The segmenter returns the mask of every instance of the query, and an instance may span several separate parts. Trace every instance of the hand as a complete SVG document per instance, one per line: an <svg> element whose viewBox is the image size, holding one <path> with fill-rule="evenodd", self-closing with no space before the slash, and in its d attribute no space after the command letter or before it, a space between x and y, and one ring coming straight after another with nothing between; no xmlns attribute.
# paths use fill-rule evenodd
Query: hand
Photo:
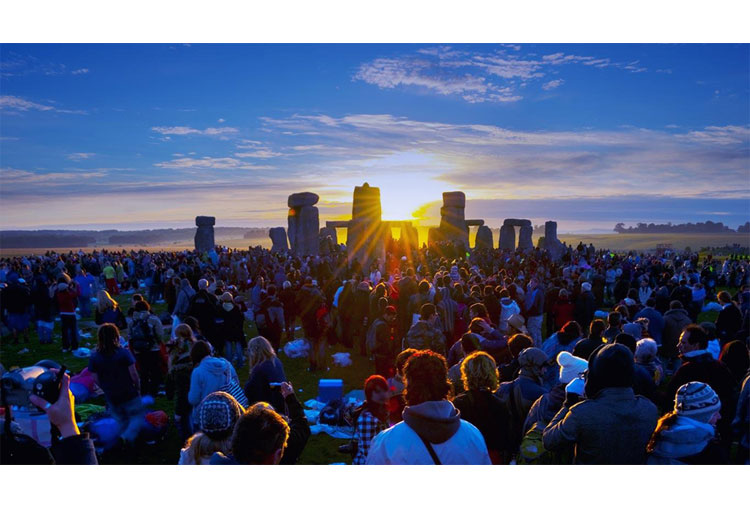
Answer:
<svg viewBox="0 0 750 507"><path fill-rule="evenodd" d="M51 404L44 399L33 394L29 396L31 403L45 412L48 416L51 424L55 425L60 432L63 438L81 434L75 421L74 410L74 397L69 388L70 384L70 377L64 373L62 380L60 394L57 401ZM58 373L58 369L51 369L52 372Z"/></svg>
<svg viewBox="0 0 750 507"><path fill-rule="evenodd" d="M294 394L294 389L291 383L289 382L282 382L280 386L280 390L283 397L286 398L290 395Z"/></svg>
<svg viewBox="0 0 750 507"><path fill-rule="evenodd" d="M565 389L566 393L570 393L579 395L583 397L585 385L585 381L579 377L574 379L568 383Z"/></svg>

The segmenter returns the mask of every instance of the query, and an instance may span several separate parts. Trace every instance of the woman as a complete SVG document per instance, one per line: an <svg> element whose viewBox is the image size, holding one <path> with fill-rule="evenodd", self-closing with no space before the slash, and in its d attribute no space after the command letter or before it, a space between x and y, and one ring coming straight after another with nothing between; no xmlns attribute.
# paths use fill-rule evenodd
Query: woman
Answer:
<svg viewBox="0 0 750 507"><path fill-rule="evenodd" d="M389 395L388 383L384 377L377 375L372 375L366 379L364 386L366 401L356 409L354 415L356 419L355 428L353 439L356 441L357 451L353 459L353 465L365 465L372 439L379 433L387 428L388 411L386 405Z"/></svg>
<svg viewBox="0 0 750 507"><path fill-rule="evenodd" d="M207 342L197 341L191 348L190 355L194 368L191 374L190 387L188 394L188 400L193 408L193 421L197 421L198 414L197 410L200 403L205 397L212 393L239 382L238 376L232 364L222 357L210 357L210 348Z"/></svg>
<svg viewBox="0 0 750 507"><path fill-rule="evenodd" d="M192 287L189 280L186 277L179 280L179 288L177 291L176 301L172 315L177 317L181 322L186 319L189 308L191 299L196 293Z"/></svg>
<svg viewBox="0 0 750 507"><path fill-rule="evenodd" d="M247 348L250 376L244 387L245 394L250 405L260 401L269 402L279 414L286 414L284 400L278 385L287 380L282 363L276 355L270 342L261 335L250 340Z"/></svg>
<svg viewBox="0 0 750 507"><path fill-rule="evenodd" d="M509 425L509 413L504 405L493 393L499 384L496 364L493 358L485 352L474 352L464 359L461 365L461 379L465 391L456 397L453 403L458 410L461 418L471 423L479 429L485 440L490 458L493 464L509 463L510 449L507 437Z"/></svg>
<svg viewBox="0 0 750 507"><path fill-rule="evenodd" d="M197 409L196 425L200 430L190 437L181 451L178 465L200 465L207 464L214 453L220 452L226 455L231 454L231 439L234 427L237 421L244 412L243 408L232 396L224 392L215 392L208 395L200 404Z"/></svg>
<svg viewBox="0 0 750 507"><path fill-rule="evenodd" d="M120 329L124 329L128 326L124 315L120 309L118 303L110 295L106 290L99 290L96 297L97 301L95 309L95 320L96 324L101 325L105 323L111 323L115 325Z"/></svg>
<svg viewBox="0 0 750 507"><path fill-rule="evenodd" d="M563 325L561 329L543 342L541 349L548 357L552 359L556 358L559 353L563 351L572 352L581 337L581 327L576 321L572 320Z"/></svg>
<svg viewBox="0 0 750 507"><path fill-rule="evenodd" d="M709 385L699 382L690 382L681 386L676 392L674 410L660 418L647 448L648 456L647 464L728 464L728 456L715 437L715 427L720 417L721 403L718 396Z"/></svg>
<svg viewBox="0 0 750 507"><path fill-rule="evenodd" d="M553 304L552 313L554 316L554 321L555 329L561 329L565 324L574 319L575 304L570 300L569 293L566 289L560 289L557 301Z"/></svg>
<svg viewBox="0 0 750 507"><path fill-rule="evenodd" d="M191 417L192 407L188 399L188 394L193 366L189 351L196 340L188 324L179 324L175 330L176 341L169 343L168 370L166 384L166 394L168 399L174 399L175 422L180 431L181 437L183 441L192 434Z"/></svg>
<svg viewBox="0 0 750 507"><path fill-rule="evenodd" d="M88 369L94 381L104 392L110 413L120 426L120 437L124 442L132 443L136 440L144 421L144 408L141 401L140 392L140 379L135 364L135 360L130 351L120 346L120 337L118 327L111 323L105 323L98 329L98 344L96 350L90 355Z"/></svg>

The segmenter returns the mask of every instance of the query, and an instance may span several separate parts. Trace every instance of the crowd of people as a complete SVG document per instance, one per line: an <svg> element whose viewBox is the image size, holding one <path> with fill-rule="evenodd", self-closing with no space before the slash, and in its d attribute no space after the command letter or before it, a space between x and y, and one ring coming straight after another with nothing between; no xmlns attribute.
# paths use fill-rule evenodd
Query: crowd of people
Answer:
<svg viewBox="0 0 750 507"><path fill-rule="evenodd" d="M309 346L309 372L327 371L331 346L345 348L370 360L360 373L366 401L352 413L353 439L345 448L355 464L584 464L747 463L750 425L749 345L750 333L750 260L739 257L719 259L687 253L618 253L579 244L554 261L546 251L466 250L463 245L437 244L413 252L391 245L385 257L366 267L348 260L344 247L329 247L323 255L302 257L257 247L242 251L218 247L208 252L98 251L16 257L0 261L0 303L5 341L29 343L34 329L42 346L57 342L65 355L79 349L78 319L92 319L98 325L96 346L87 366L120 428L118 448L137 449L144 412L142 395L170 397L174 404L173 418L183 444L174 461L183 464L294 464L311 436L309 423L278 355L285 342L294 340L298 320ZM31 397L61 433L48 460L60 463L97 463L92 440L77 429L68 375L63 376L62 396L54 403ZM261 336L246 340L245 320L252 320ZM131 293L129 308L124 312L113 296ZM249 381L241 387L238 372L248 367ZM699 321L699 315L712 309L717 318ZM53 334L56 315L60 321L60 338Z"/></svg>

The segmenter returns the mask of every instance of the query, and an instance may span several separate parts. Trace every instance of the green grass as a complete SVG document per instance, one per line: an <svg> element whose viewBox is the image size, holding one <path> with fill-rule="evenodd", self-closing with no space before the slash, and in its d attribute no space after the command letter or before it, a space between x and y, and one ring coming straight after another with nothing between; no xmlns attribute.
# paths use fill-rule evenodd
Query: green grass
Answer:
<svg viewBox="0 0 750 507"><path fill-rule="evenodd" d="M342 378L344 383L344 393L357 389L362 389L364 379L375 371L373 363L355 353L351 353L353 365L345 368L333 366L330 358L335 352L352 352L340 345L328 348L327 354L330 370L325 372L307 372L308 362L307 358L290 359L282 352L279 356L284 366L287 377L294 387L297 395L302 403L317 396L319 378ZM88 365L88 358L76 358L70 353L63 354L61 348L59 320L53 332L53 344L40 345L35 329L29 332L30 342L13 345L10 336L3 337L0 349L0 360L7 370L32 365L43 359L50 359L64 364L72 371L77 373ZM311 435L299 462L301 464L328 464L336 462L351 463L351 457L336 451L347 440L335 439L325 434ZM182 443L175 427L171 423L165 439L141 450L135 458L135 464L177 464ZM91 333L91 338L81 338L78 346L95 348L97 327L93 321L79 320L79 333ZM174 411L172 401L160 395L150 410L163 410L172 418ZM125 311L130 307L130 295L122 295L114 297ZM254 324L246 321L245 329L248 339L259 335ZM237 371L242 386L247 380L249 375L248 366ZM157 315L165 310L165 304L154 304L153 310ZM93 404L104 404L104 399L89 400ZM297 338L302 336L301 330L296 333ZM30 350L25 353L19 353L25 348ZM107 463L106 456L102 463Z"/></svg>

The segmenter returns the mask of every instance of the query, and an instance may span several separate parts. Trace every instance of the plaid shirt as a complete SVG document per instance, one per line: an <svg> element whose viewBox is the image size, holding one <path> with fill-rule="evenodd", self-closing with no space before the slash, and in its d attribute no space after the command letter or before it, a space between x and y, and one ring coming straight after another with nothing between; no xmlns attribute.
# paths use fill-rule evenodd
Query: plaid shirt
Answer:
<svg viewBox="0 0 750 507"><path fill-rule="evenodd" d="M358 451L353 460L353 465L364 465L366 461L372 439L380 432L386 429L386 424L382 422L372 415L369 411L364 409L358 418L354 436L358 444Z"/></svg>

